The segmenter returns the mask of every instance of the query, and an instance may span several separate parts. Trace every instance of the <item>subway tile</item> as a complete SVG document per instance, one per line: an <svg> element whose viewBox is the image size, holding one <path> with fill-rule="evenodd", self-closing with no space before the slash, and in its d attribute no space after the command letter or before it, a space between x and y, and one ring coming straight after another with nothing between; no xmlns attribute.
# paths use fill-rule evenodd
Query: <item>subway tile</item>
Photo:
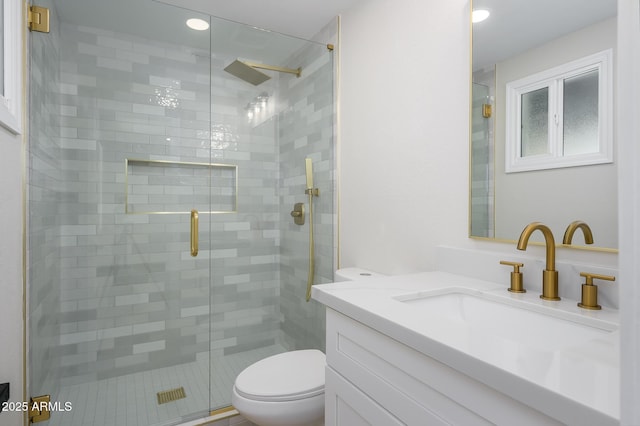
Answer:
<svg viewBox="0 0 640 426"><path fill-rule="evenodd" d="M110 37L105 35L98 35L96 38L96 45L101 46L130 51L133 50L133 42L125 40L121 38L114 37Z"/></svg>
<svg viewBox="0 0 640 426"><path fill-rule="evenodd" d="M127 367L132 366L138 366L143 365L148 362L148 353L142 353L123 357L115 358L115 368Z"/></svg>
<svg viewBox="0 0 640 426"><path fill-rule="evenodd" d="M103 329L97 331L97 335L98 339L102 340L113 339L119 337L128 336L132 335L132 326L121 326L119 327L115 327Z"/></svg>
<svg viewBox="0 0 640 426"><path fill-rule="evenodd" d="M88 140L72 138L61 138L60 140L62 149L73 149L92 150L96 150L96 140Z"/></svg>
<svg viewBox="0 0 640 426"><path fill-rule="evenodd" d="M165 107L163 106L149 105L133 104L133 113L138 114L150 115L154 115L165 116Z"/></svg>
<svg viewBox="0 0 640 426"><path fill-rule="evenodd" d="M115 305L118 306L129 305L149 303L149 295L145 293L141 294L137 294L122 296L116 296L115 301Z"/></svg>
<svg viewBox="0 0 640 426"><path fill-rule="evenodd" d="M164 350L166 347L166 342L167 341L163 340L158 341L133 345L133 355L150 352Z"/></svg>
<svg viewBox="0 0 640 426"><path fill-rule="evenodd" d="M176 89L181 89L181 80L174 78L169 78L160 76L150 75L148 79L150 85L164 87L170 87ZM163 53L164 56L164 50Z"/></svg>
<svg viewBox="0 0 640 426"><path fill-rule="evenodd" d="M166 326L165 321L156 321L156 322L137 324L133 326L133 334L139 334L152 332L165 330Z"/></svg>
<svg viewBox="0 0 640 426"><path fill-rule="evenodd" d="M203 306L200 306L188 308L184 308L180 310L180 317L182 318L195 316L202 315L209 315L210 311L210 307L207 305Z"/></svg>
<svg viewBox="0 0 640 426"><path fill-rule="evenodd" d="M73 344L83 342L93 341L96 340L97 335L96 331L88 331L84 332L81 332L65 334L60 335L60 344L62 345Z"/></svg>
<svg viewBox="0 0 640 426"><path fill-rule="evenodd" d="M132 72L132 62L106 57L97 57L97 65L100 67L109 69L114 70L126 72Z"/></svg>
<svg viewBox="0 0 640 426"><path fill-rule="evenodd" d="M78 93L78 86L74 84L64 83L60 83L59 85L59 89L61 94L73 95L77 95Z"/></svg>

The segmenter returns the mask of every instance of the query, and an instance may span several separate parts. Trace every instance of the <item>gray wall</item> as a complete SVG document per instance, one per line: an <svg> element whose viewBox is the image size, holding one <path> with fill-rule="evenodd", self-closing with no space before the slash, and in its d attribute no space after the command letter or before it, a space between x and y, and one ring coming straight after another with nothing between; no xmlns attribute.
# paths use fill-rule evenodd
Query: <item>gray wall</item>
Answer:
<svg viewBox="0 0 640 426"><path fill-rule="evenodd" d="M609 48L616 48L616 19L609 19L566 36L496 65L496 190L496 238L517 239L524 226L531 221L541 221L550 226L556 236L561 237L570 222L577 219L585 220L591 227L594 233L595 245L605 247L617 247L617 164L608 164L505 174L504 148L505 144L505 85L509 82ZM582 235L575 238L576 244L582 244ZM616 57L614 49L614 75ZM616 154L614 134L614 159Z"/></svg>

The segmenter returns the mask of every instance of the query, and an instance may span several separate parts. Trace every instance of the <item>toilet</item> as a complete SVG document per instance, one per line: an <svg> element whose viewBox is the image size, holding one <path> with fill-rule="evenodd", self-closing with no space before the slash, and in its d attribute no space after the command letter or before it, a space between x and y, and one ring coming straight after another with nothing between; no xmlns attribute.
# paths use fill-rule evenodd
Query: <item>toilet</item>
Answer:
<svg viewBox="0 0 640 426"><path fill-rule="evenodd" d="M314 349L306 349L286 352L265 358L245 368L236 378L232 392L232 404L236 410L248 420L259 426L324 426L324 393L326 360L324 352ZM357 268L346 268L336 271L334 278L336 282L363 279L381 275Z"/></svg>

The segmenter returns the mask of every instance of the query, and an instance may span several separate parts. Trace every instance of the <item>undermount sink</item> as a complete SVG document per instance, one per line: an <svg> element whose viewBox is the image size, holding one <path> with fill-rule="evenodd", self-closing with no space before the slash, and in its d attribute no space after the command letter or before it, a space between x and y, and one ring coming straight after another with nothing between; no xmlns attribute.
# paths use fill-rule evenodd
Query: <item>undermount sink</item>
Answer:
<svg viewBox="0 0 640 426"><path fill-rule="evenodd" d="M399 295L392 298L416 310L417 315L424 314L428 318L468 327L470 332L486 336L489 341L508 341L543 350L555 350L573 346L605 336L618 328L616 324L545 305L541 302L533 303L508 297L503 297L466 288L450 288L446 289Z"/></svg>

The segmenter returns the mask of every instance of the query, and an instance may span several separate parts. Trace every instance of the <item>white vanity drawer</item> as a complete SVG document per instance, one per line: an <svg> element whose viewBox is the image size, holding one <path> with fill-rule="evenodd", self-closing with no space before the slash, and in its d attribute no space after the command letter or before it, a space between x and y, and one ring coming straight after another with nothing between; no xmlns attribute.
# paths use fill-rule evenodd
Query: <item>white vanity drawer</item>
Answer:
<svg viewBox="0 0 640 426"><path fill-rule="evenodd" d="M377 403L331 368L327 366L326 371L325 390L325 425L356 426L383 425L403 425L404 423L399 420L388 411Z"/></svg>
<svg viewBox="0 0 640 426"><path fill-rule="evenodd" d="M501 424L536 425L560 425L557 421L439 362L331 309L327 309L327 362L330 367L404 424L413 425L478 425ZM372 423L377 424L395 424L391 423Z"/></svg>

